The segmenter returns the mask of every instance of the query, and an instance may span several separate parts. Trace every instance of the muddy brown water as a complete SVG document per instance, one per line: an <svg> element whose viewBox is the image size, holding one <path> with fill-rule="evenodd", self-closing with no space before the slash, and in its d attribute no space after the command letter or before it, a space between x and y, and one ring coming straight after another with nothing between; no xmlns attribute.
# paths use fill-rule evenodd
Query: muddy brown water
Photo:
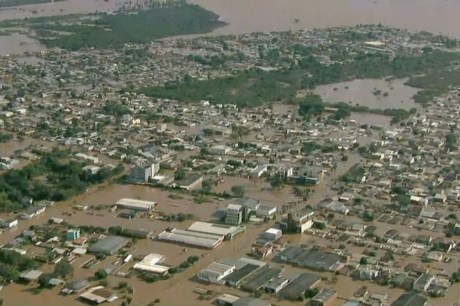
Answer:
<svg viewBox="0 0 460 306"><path fill-rule="evenodd" d="M409 86L404 85L406 80L395 80L389 81L373 79L357 79L357 80L318 86L313 92L321 96L324 101L333 103L344 102L352 106L366 106L372 109L377 109L400 108L408 110L419 107L412 98L419 90Z"/></svg>

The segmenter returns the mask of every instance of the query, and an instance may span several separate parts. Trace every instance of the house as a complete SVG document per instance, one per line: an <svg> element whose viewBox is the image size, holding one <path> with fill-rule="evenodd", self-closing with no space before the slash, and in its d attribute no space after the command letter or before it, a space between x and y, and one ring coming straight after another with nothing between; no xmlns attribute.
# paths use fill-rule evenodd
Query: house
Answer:
<svg viewBox="0 0 460 306"><path fill-rule="evenodd" d="M257 167L250 172L250 177L255 178L260 178L268 169L268 165L261 165Z"/></svg>
<svg viewBox="0 0 460 306"><path fill-rule="evenodd" d="M209 154L214 155L227 155L232 150L228 147L223 145L217 145L208 149Z"/></svg>
<svg viewBox="0 0 460 306"><path fill-rule="evenodd" d="M39 215L43 214L46 210L46 206L36 205L34 206L32 206L27 209L20 215L21 219L27 220Z"/></svg>

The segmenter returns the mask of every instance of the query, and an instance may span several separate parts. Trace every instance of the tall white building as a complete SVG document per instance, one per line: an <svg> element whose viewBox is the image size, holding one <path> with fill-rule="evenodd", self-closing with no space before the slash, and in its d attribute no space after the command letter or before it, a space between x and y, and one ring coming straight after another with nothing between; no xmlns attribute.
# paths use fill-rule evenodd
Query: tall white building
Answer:
<svg viewBox="0 0 460 306"><path fill-rule="evenodd" d="M242 205L234 204L229 204L227 207L225 219L225 223L229 225L239 225L242 223L243 219L243 207Z"/></svg>

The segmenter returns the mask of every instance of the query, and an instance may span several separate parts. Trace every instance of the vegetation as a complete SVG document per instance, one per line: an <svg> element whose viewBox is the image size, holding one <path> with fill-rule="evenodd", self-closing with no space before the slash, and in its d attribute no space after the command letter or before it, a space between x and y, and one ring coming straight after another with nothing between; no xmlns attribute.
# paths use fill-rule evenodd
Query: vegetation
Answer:
<svg viewBox="0 0 460 306"><path fill-rule="evenodd" d="M20 272L36 268L38 267L38 263L31 258L20 254L14 251L6 250L2 249L0 252L0 275L6 282L13 281L18 281Z"/></svg>
<svg viewBox="0 0 460 306"><path fill-rule="evenodd" d="M13 139L13 135L6 133L0 133L0 143L5 143Z"/></svg>
<svg viewBox="0 0 460 306"><path fill-rule="evenodd" d="M231 187L231 192L237 197L244 197L245 193L245 189L244 186L243 186L236 185Z"/></svg>
<svg viewBox="0 0 460 306"><path fill-rule="evenodd" d="M85 192L89 186L103 182L122 171L123 167L119 166L114 169L103 168L95 174L84 170L85 163L67 159L71 156L69 151L66 151L54 149L51 153L45 153L35 152L38 154L42 154L41 159L26 166L18 170L15 169L7 171L0 176L0 211L5 212L9 212L24 209L30 205L32 199L35 201L45 200L62 201L80 193Z"/></svg>
<svg viewBox="0 0 460 306"><path fill-rule="evenodd" d="M362 165L356 164L345 174L340 177L340 180L344 182L351 183L359 183L364 175L365 173L365 171Z"/></svg>
<svg viewBox="0 0 460 306"><path fill-rule="evenodd" d="M57 47L65 49L76 50L84 48L119 48L128 43L148 43L153 40L170 36L203 33L209 32L218 27L223 25L215 14L196 5L188 4L174 4L169 6L153 7L135 12L119 12L115 14L95 14L98 18L84 19L74 23L65 23L55 22L52 18L36 20L32 19L28 21L29 26L38 31L41 36L40 41L48 47ZM58 31L70 33L69 35L58 35Z"/></svg>
<svg viewBox="0 0 460 306"><path fill-rule="evenodd" d="M342 63L337 63L327 66L314 57L311 50L307 50L297 65L293 65L289 68L266 72L255 69L245 71L231 77L201 81L186 78L181 82L170 83L164 86L141 88L138 92L155 97L176 99L182 101L199 101L204 98L214 103L227 104L234 104L244 106L256 106L266 102L277 101L300 102L303 109L302 114L318 114L322 107L318 101L317 96L308 96L297 101L296 95L300 89L312 89L319 85L335 83L360 78L369 78L380 79L389 77L398 78L409 77L408 85L423 89L430 90L415 97L421 104L429 101L420 97L428 94L433 97L445 91L452 85L460 85L460 72L450 69L460 58L460 53L435 50L418 55L403 55L392 58L386 54L378 54L360 53L352 56L348 55ZM446 77L447 73L452 77Z"/></svg>

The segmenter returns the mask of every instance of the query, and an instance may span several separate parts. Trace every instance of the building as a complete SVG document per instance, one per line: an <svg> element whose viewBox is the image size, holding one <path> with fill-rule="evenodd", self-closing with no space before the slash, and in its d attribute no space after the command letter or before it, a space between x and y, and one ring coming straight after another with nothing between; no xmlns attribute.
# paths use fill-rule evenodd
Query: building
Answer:
<svg viewBox="0 0 460 306"><path fill-rule="evenodd" d="M20 215L21 219L27 220L39 215L43 214L46 210L46 206L36 205L28 208Z"/></svg>
<svg viewBox="0 0 460 306"><path fill-rule="evenodd" d="M428 300L427 298L421 295L414 293L404 293L395 301L390 305L393 306L427 306L429 305Z"/></svg>
<svg viewBox="0 0 460 306"><path fill-rule="evenodd" d="M188 191L201 188L202 186L203 180L203 176L200 174L192 174L194 175L190 175L183 179L173 183L173 186Z"/></svg>
<svg viewBox="0 0 460 306"><path fill-rule="evenodd" d="M149 180L158 174L160 170L160 163L158 162L155 162L151 163L145 163L138 165L134 166L131 170L127 180L130 183L136 184L137 183L144 183L149 182Z"/></svg>
<svg viewBox="0 0 460 306"><path fill-rule="evenodd" d="M303 273L299 275L295 275L289 278L289 282L286 287L282 289L279 293L279 297L283 299L294 300L298 300L299 298L304 296L306 291L315 287L320 283L321 279L318 275L311 273Z"/></svg>
<svg viewBox="0 0 460 306"><path fill-rule="evenodd" d="M267 266L269 265L265 265L259 269L258 269L251 274L243 280L241 287L242 289L250 292L254 292L262 288L266 284L276 278L280 278L283 269L271 267Z"/></svg>
<svg viewBox="0 0 460 306"><path fill-rule="evenodd" d="M337 292L331 289L324 288L326 289L321 290L316 296L312 298L310 305L313 306L332 306L334 305L336 300L337 300Z"/></svg>
<svg viewBox="0 0 460 306"><path fill-rule="evenodd" d="M229 225L235 225L237 226L241 224L243 220L243 206L236 204L228 204L226 211L225 219L225 223Z"/></svg>
<svg viewBox="0 0 460 306"><path fill-rule="evenodd" d="M151 201L142 200L126 198L125 198L118 200L116 203L117 208L130 209L130 210L141 211L150 211L154 209L154 208L157 204L157 202Z"/></svg>
<svg viewBox="0 0 460 306"><path fill-rule="evenodd" d="M224 236L216 234L210 234L197 232L186 230L175 229L166 230L162 232L157 236L158 240L166 241L186 245L192 246L200 248L213 249L219 246L224 241Z"/></svg>
<svg viewBox="0 0 460 306"><path fill-rule="evenodd" d="M197 274L197 278L201 281L217 284L225 284L225 277L226 277L235 271L235 266L222 263L218 262L213 262L208 266Z"/></svg>
<svg viewBox="0 0 460 306"><path fill-rule="evenodd" d="M263 239L265 239L271 241L275 241L281 238L282 236L282 231L279 229L271 228L267 230L262 234Z"/></svg>
<svg viewBox="0 0 460 306"><path fill-rule="evenodd" d="M165 275L168 271L170 267L158 264L163 262L165 258L163 255L157 254L150 254L146 256L139 262L137 263L133 266L133 269L142 271L151 272L156 274Z"/></svg>
<svg viewBox="0 0 460 306"><path fill-rule="evenodd" d="M301 267L310 268L308 269L319 271L336 271L338 267L343 266L343 264L347 262L347 257L336 254L313 249L296 246L288 246L274 258L280 262L284 262L292 264Z"/></svg>
<svg viewBox="0 0 460 306"><path fill-rule="evenodd" d="M69 229L66 233L66 239L69 240L75 240L79 238L80 238L80 230L78 229Z"/></svg>
<svg viewBox="0 0 460 306"><path fill-rule="evenodd" d="M413 289L420 292L424 292L427 291L431 284L435 279L436 278L432 275L428 273L425 273L420 276L420 277L416 279L413 285Z"/></svg>
<svg viewBox="0 0 460 306"><path fill-rule="evenodd" d="M80 298L95 304L100 304L106 302L112 302L119 298L115 295L115 293L108 289L102 286L97 286L90 289L86 292L80 295Z"/></svg>
<svg viewBox="0 0 460 306"><path fill-rule="evenodd" d="M283 217L283 221L281 222L281 226L282 230L291 233L302 233L309 229L313 226L314 221L313 219L314 215L314 211L299 211L301 212L293 213L291 212L284 216Z"/></svg>
<svg viewBox="0 0 460 306"><path fill-rule="evenodd" d="M38 281L39 277L43 274L43 272L38 270L27 270L29 271L22 272L19 276L20 279L30 282L34 281Z"/></svg>
<svg viewBox="0 0 460 306"><path fill-rule="evenodd" d="M267 301L260 299L252 297L242 297L235 301L231 306L271 306L271 304Z"/></svg>
<svg viewBox="0 0 460 306"><path fill-rule="evenodd" d="M61 291L61 293L66 294L78 293L82 291L87 288L90 284L88 280L84 279L77 279L79 280L74 280L67 283L66 283L64 287Z"/></svg>
<svg viewBox="0 0 460 306"><path fill-rule="evenodd" d="M96 254L113 255L128 244L130 241L129 239L117 236L106 236L88 248L88 251L91 253Z"/></svg>
<svg viewBox="0 0 460 306"><path fill-rule="evenodd" d="M268 218L272 219L275 215L277 211L277 207L276 206L268 205L260 205L256 210L256 216L259 217L264 218Z"/></svg>
<svg viewBox="0 0 460 306"><path fill-rule="evenodd" d="M4 228L8 229L13 228L18 226L18 224L19 224L17 219L8 219L10 220L1 221L1 227Z"/></svg>
<svg viewBox="0 0 460 306"><path fill-rule="evenodd" d="M226 155L232 150L228 147L223 145L217 145L208 149L209 154L214 155Z"/></svg>
<svg viewBox="0 0 460 306"><path fill-rule="evenodd" d="M250 177L255 178L260 178L268 169L268 165L262 165L258 166L250 172Z"/></svg>
<svg viewBox="0 0 460 306"><path fill-rule="evenodd" d="M100 161L99 160L97 157L87 155L83 153L78 153L74 155L77 159L86 161L90 162L94 164L99 164Z"/></svg>
<svg viewBox="0 0 460 306"><path fill-rule="evenodd" d="M237 235L244 232L246 228L243 226L231 226L198 221L189 226L188 231L223 236L227 240L231 240Z"/></svg>
<svg viewBox="0 0 460 306"><path fill-rule="evenodd" d="M276 294L278 293L288 285L289 281L289 279L285 277L279 277L272 280L265 284L264 289L265 292L272 294Z"/></svg>
<svg viewBox="0 0 460 306"><path fill-rule="evenodd" d="M260 201L255 199L247 198L237 198L239 199L234 199L234 204L242 205L243 209L243 222L245 222L249 221L250 217L253 215L257 215L257 210L261 205Z"/></svg>
<svg viewBox="0 0 460 306"><path fill-rule="evenodd" d="M309 186L310 185L316 185L322 182L324 175L324 171L321 167L313 166L303 166L299 168L293 174L293 175L288 177L288 181L293 184Z"/></svg>

